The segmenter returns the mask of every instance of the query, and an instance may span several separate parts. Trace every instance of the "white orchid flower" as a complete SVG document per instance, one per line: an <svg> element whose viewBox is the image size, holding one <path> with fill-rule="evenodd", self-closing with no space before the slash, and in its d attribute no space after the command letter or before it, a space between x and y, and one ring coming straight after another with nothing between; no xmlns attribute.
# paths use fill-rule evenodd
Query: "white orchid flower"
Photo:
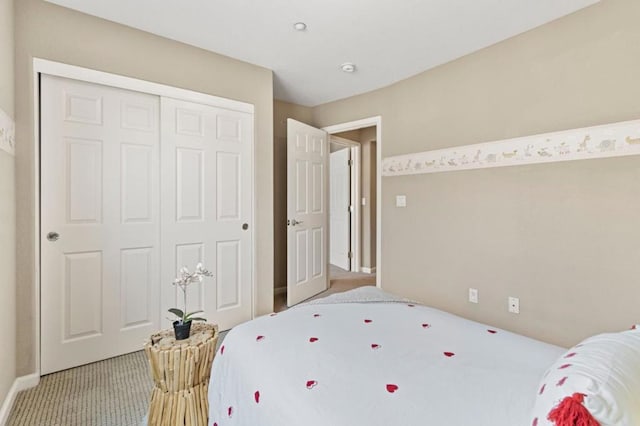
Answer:
<svg viewBox="0 0 640 426"><path fill-rule="evenodd" d="M193 315L203 312L199 311L188 313L186 310L187 287L191 284L197 282L201 283L204 281L204 277L210 277L214 275L204 267L202 263L198 263L194 272L190 273L187 267L184 266L179 269L179 277L174 279L173 284L179 286L183 292L184 310L182 310L175 308L170 309L169 311L178 317L181 323L185 323L192 320L204 320L204 318L196 317Z"/></svg>

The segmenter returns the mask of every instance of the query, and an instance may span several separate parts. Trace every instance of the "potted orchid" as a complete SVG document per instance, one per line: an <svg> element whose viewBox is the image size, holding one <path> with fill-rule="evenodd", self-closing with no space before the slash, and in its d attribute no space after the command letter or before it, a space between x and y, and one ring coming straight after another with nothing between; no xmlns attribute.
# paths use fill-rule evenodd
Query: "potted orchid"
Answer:
<svg viewBox="0 0 640 426"><path fill-rule="evenodd" d="M183 340L189 338L192 321L206 321L206 319L201 317L195 317L194 315L202 313L204 311L195 311L187 314L187 288L190 284L203 281L205 277L210 277L214 275L203 267L202 263L198 263L195 271L191 273L184 265L180 270L180 275L174 280L173 285L180 287L183 293L184 309L172 308L167 311L175 315L178 319L173 322L174 331L176 340Z"/></svg>

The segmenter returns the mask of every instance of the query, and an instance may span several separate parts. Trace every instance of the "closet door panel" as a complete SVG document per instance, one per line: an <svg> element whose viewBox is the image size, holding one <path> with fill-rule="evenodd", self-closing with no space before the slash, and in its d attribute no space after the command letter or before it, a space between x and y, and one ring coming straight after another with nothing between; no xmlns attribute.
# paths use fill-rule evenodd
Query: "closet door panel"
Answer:
<svg viewBox="0 0 640 426"><path fill-rule="evenodd" d="M45 374L138 350L141 342L160 327L160 250L159 151L159 97L73 80L43 75L41 83L41 372Z"/></svg>
<svg viewBox="0 0 640 426"><path fill-rule="evenodd" d="M163 253L162 276L175 277L182 265L192 270L200 260L214 275L189 289L187 310L204 310L203 316L219 325L222 331L252 318L252 238L253 120L252 115L194 103L161 98L163 188L162 193ZM170 285L163 287L163 308L176 307L183 309L182 291L174 289ZM198 248L198 255L183 256L184 247Z"/></svg>

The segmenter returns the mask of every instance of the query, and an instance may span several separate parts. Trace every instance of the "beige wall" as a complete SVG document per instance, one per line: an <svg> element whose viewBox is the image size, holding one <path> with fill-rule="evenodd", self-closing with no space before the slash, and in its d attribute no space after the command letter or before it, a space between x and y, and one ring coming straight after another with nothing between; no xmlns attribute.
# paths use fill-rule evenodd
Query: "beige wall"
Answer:
<svg viewBox="0 0 640 426"><path fill-rule="evenodd" d="M18 337L18 374L32 373L36 368L34 343L35 333L34 316L36 312L34 289L34 232L33 228L34 198L32 57L38 57L165 84L255 104L256 118L256 207L257 271L257 314L271 312L273 307L273 115L272 72L268 70L73 11L39 0L21 0L16 3L16 106L18 145L17 159L18 217L18 232L21 237L18 242L18 308L20 312L22 330Z"/></svg>
<svg viewBox="0 0 640 426"><path fill-rule="evenodd" d="M464 316L566 346L599 331L625 329L638 321L640 261L638 215L640 208L640 156L398 177L382 178L382 287ZM400 154L640 118L640 24L640 2L633 0L605 0L594 6L527 33L378 91L313 108L314 124L324 126L377 115L382 115L382 157ZM521 297L521 315L507 314L507 296ZM469 286L480 289L480 304L474 306L466 301ZM408 196L408 208L394 208L394 197L400 193Z"/></svg>
<svg viewBox="0 0 640 426"><path fill-rule="evenodd" d="M311 109L306 107L281 101L275 100L273 108L274 120L274 183L275 187L274 196L274 238L275 242L274 249L275 258L274 273L274 288L287 287L287 244L286 240L287 234L287 201L286 197L287 179L287 119L291 118L304 123L311 124Z"/></svg>
<svg viewBox="0 0 640 426"><path fill-rule="evenodd" d="M0 107L13 118L14 112L14 16L14 9L13 0L0 0Z"/></svg>
<svg viewBox="0 0 640 426"><path fill-rule="evenodd" d="M16 322L15 299L15 273L16 269L15 258L15 159L4 151L0 151L0 323L3 327L3 344L0 352L0 406L4 400L16 376L15 326ZM13 0L0 0L0 108L10 116L14 118L14 27Z"/></svg>

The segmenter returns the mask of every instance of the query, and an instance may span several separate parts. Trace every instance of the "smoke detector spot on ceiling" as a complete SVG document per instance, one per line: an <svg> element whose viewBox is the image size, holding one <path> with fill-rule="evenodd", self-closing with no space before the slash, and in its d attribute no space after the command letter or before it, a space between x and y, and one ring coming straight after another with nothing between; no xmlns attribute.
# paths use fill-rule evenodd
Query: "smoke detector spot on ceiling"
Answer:
<svg viewBox="0 0 640 426"><path fill-rule="evenodd" d="M293 25L293 26L295 30L300 31L304 31L307 29L307 25L303 22L298 22Z"/></svg>
<svg viewBox="0 0 640 426"><path fill-rule="evenodd" d="M223 1L201 0L176 1L140 0L42 0L173 40L178 41L272 70L274 98L306 106L315 106L384 87L487 47L602 1L598 0L494 0L316 1L285 0L279 1ZM348 60L359 61L355 71L340 78L327 78L328 74L341 76L340 64ZM361 64L385 64L385 66L366 66ZM150 18L149 10L155 11Z"/></svg>
<svg viewBox="0 0 640 426"><path fill-rule="evenodd" d="M353 73L356 71L356 67L355 64L349 62L342 64L340 67L343 72L348 73Z"/></svg>

